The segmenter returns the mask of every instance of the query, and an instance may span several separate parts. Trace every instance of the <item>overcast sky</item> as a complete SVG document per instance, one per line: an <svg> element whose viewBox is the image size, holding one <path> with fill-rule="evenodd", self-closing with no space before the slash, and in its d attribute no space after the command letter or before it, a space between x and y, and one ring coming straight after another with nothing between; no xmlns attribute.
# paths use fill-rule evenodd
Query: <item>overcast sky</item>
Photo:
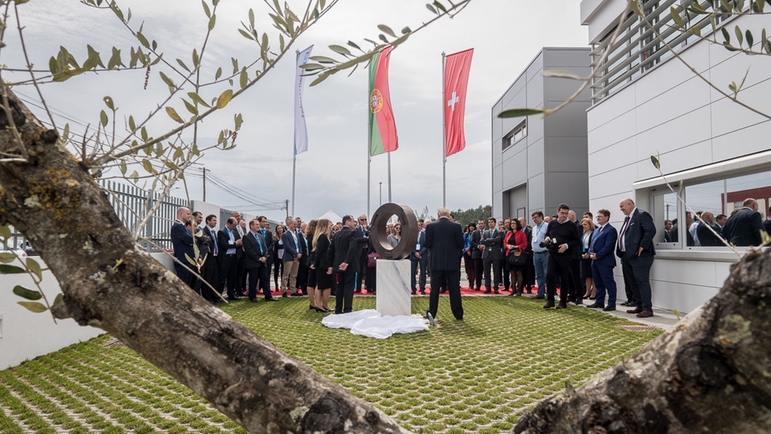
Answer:
<svg viewBox="0 0 771 434"><path fill-rule="evenodd" d="M466 149L447 160L447 206L452 209L464 209L491 204L491 108L543 46L586 46L587 30L580 25L578 0L475 0L454 20L444 19L416 34L391 54L390 89L399 138L399 149L391 155L393 201L421 210L427 205L433 214L442 201L442 52L451 53L474 47L466 109ZM362 67L349 77L340 72L320 85L305 89L304 103L309 139L309 151L298 156L295 213L308 221L331 209L340 215L367 212L367 118L368 76ZM199 144L213 141L220 128L231 128L234 113L242 113L245 122L233 151L210 151L201 161L215 176L263 201L273 203L292 198L294 54L285 58L244 96L232 103L222 114L205 120ZM19 5L28 51L36 68L47 69L48 60L62 44L81 61L85 60L85 44L91 44L107 63L112 45L122 48L126 64L130 46L137 44L110 11L89 8L71 0L45 0ZM43 86L44 96L55 113L58 126L70 121L72 131L82 134L86 124L97 125L104 95L110 95L120 109L119 116L147 114L169 94L157 74L160 67L153 69L147 91L143 89L145 71L113 72L74 78L64 83ZM421 0L343 0L295 43L292 52L314 45L313 55L331 55L327 46L352 40L365 48L364 38L377 39L377 24L387 24L397 32L406 25L414 29L433 16ZM131 7L133 27L144 21L144 35L157 40L166 60L181 58L190 64L192 48L201 46L207 21L200 2L193 0L133 0L118 2L124 11ZM238 57L243 65L260 53L256 45L238 34L239 21L248 21L248 8L254 8L259 30L274 34L266 20L264 3L256 1L221 0L217 23L204 60L204 78L211 79L218 66L231 71L230 57ZM371 159L371 213L380 205L380 181L384 203L388 193L387 155ZM7 28L1 62L7 65L21 65L16 28ZM207 188L207 201L224 206L241 205L245 202L210 184ZM202 199L201 177L188 177L190 199ZM281 220L286 210L260 211L244 204L240 210ZM173 124L164 117L155 122L154 137ZM32 101L38 99L33 88L24 86L14 89ZM223 89L210 88L203 99L215 98ZM178 97L171 101L179 113L187 113ZM300 16L304 2L289 1ZM185 197L182 188L173 191L174 196Z"/></svg>

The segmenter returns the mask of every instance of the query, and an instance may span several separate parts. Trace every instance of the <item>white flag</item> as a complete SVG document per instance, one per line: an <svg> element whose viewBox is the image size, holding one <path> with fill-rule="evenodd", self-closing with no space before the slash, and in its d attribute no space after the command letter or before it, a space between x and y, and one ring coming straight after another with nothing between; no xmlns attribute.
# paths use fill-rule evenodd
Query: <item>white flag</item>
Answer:
<svg viewBox="0 0 771 434"><path fill-rule="evenodd" d="M303 75L305 72L300 66L306 64L311 54L313 44L301 52L300 52L297 58L296 79L295 88L296 88L294 113L295 117L294 126L294 143L295 155L308 151L308 139L304 111L302 103L303 83L304 79Z"/></svg>

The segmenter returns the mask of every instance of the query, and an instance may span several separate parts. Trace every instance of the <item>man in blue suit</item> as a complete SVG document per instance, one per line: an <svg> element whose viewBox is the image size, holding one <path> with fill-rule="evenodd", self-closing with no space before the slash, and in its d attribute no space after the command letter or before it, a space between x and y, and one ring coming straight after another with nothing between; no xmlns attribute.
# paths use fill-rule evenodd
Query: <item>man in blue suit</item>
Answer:
<svg viewBox="0 0 771 434"><path fill-rule="evenodd" d="M653 317L649 276L655 253L653 239L656 233L656 229L650 214L637 208L631 198L626 198L620 202L620 209L626 216L618 238L616 253L621 259L625 286L630 288L636 303L636 309L626 310L640 318Z"/></svg>
<svg viewBox="0 0 771 434"><path fill-rule="evenodd" d="M249 222L249 227L250 231L242 238L245 257L245 268L248 273L248 297L251 302L257 302L257 288L261 289L265 297L265 301L275 301L271 294L269 286L268 263L268 252L267 245L265 240L260 232L260 219L254 219Z"/></svg>
<svg viewBox="0 0 771 434"><path fill-rule="evenodd" d="M597 229L593 232L588 252L591 260L592 258L592 274L596 290L596 299L594 304L590 304L587 308L601 308L605 311L612 311L616 310L616 302L617 288L613 274L613 270L617 264L613 253L618 237L617 231L613 226L609 224L610 212L605 209L600 209L596 218L598 225ZM605 300L606 289L608 296L608 302L606 307Z"/></svg>
<svg viewBox="0 0 771 434"><path fill-rule="evenodd" d="M193 235L185 226L185 222L189 221L191 214L190 208L180 207L177 211L177 217L171 228L170 233L171 239L173 246L174 257L180 262L189 267L193 267L186 258L185 253L191 258L194 258L193 241ZM176 274L180 279L191 286L193 276L189 270L175 261L174 264Z"/></svg>
<svg viewBox="0 0 771 434"><path fill-rule="evenodd" d="M419 218L418 223L418 227L419 231L416 246L410 254L409 258L411 262L411 288L412 294L416 294L416 280L419 282L420 293L425 295L426 277L426 257L427 249L425 245L425 237L424 220ZM416 274L419 265L420 267L420 275L419 279L416 279Z"/></svg>

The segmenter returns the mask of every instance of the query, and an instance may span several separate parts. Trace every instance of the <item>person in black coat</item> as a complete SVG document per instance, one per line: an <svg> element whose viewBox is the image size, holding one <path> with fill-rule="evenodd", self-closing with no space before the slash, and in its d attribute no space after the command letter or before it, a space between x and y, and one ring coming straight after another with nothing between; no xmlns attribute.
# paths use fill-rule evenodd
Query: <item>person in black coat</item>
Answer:
<svg viewBox="0 0 771 434"><path fill-rule="evenodd" d="M729 217L723 230L724 237L730 243L736 246L759 246L762 242L760 231L765 230L763 224L761 216L758 211L759 207L756 199L748 198L743 203L743 208Z"/></svg>
<svg viewBox="0 0 771 434"><path fill-rule="evenodd" d="M430 253L431 285L429 308L426 316L432 321L437 315L439 296L442 285L445 284L449 292L451 311L457 320L462 320L464 315L460 293L460 260L464 244L463 233L460 225L449 220L450 210L445 207L440 207L437 212L439 218L426 227L426 246Z"/></svg>
<svg viewBox="0 0 771 434"><path fill-rule="evenodd" d="M219 271L219 292L224 293L227 284L227 295L229 300L238 300L239 296L236 294L237 284L237 250L241 250L242 242L239 232L236 230L237 222L236 218L230 217L226 222L225 227L219 230L217 235L219 255L218 257Z"/></svg>
<svg viewBox="0 0 771 434"><path fill-rule="evenodd" d="M217 215L211 214L206 217L206 225L202 228L203 235L201 238L207 245L208 254L202 268L202 278L210 285L202 284L201 289L201 294L208 300L213 303L221 301L219 296L214 292L219 290L218 244L217 241L217 234L214 229L217 224Z"/></svg>
<svg viewBox="0 0 771 434"><path fill-rule="evenodd" d="M697 236L700 242L701 246L724 246L722 236L720 236L720 229L714 222L714 214L708 211L704 211L701 216L702 220L697 227Z"/></svg>
<svg viewBox="0 0 771 434"><path fill-rule="evenodd" d="M260 232L260 220L254 219L249 222L249 231L243 236L243 246L245 258L245 269L248 273L248 296L250 301L256 302L257 292L258 287L262 290L266 301L272 301L273 299L270 290L268 269L267 265L268 255L267 245Z"/></svg>
<svg viewBox="0 0 771 434"><path fill-rule="evenodd" d="M547 303L542 307L546 309L555 307L555 299L557 283L559 280L560 292L560 301L556 308L563 309L567 308L567 303L570 284L573 253L576 249L580 249L580 235L577 225L568 219L569 205L559 204L557 218L550 221L547 227L546 235L544 239L545 243L550 243L547 270Z"/></svg>
<svg viewBox="0 0 771 434"><path fill-rule="evenodd" d="M356 230L356 220L350 215L345 215L343 219L343 228L334 235L329 249L328 258L331 265L330 269L335 273L336 287L336 299L335 314L352 312L352 305L355 283L358 278L360 264L359 259L361 248L360 241L362 237L360 231Z"/></svg>
<svg viewBox="0 0 771 434"><path fill-rule="evenodd" d="M188 268L194 269L196 267L188 262L186 255L192 258L194 256L193 245L193 235L190 230L185 228L185 223L189 221L191 214L190 210L184 206L177 209L177 218L171 228L170 233L173 249L173 255L179 262L175 261L174 264L175 271L177 276L188 285L192 286L193 275L188 270Z"/></svg>
<svg viewBox="0 0 771 434"><path fill-rule="evenodd" d="M326 219L320 219L318 223L316 232L312 243L314 260L312 266L313 270L316 274L316 280L317 288L315 293L316 299L312 304L316 305L316 310L320 312L329 312L328 301L334 283L334 279L332 269L332 263L330 260L329 251L331 243L330 234L332 226L332 222Z"/></svg>

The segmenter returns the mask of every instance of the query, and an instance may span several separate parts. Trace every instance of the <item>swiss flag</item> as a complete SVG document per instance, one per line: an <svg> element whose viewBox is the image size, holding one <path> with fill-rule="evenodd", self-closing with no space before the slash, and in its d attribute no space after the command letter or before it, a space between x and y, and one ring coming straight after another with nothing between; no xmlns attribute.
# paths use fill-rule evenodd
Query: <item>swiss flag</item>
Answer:
<svg viewBox="0 0 771 434"><path fill-rule="evenodd" d="M473 52L473 48L446 56L445 62L444 91L445 152L445 156L450 156L464 149L466 143L465 139L464 124L466 95L470 69Z"/></svg>

